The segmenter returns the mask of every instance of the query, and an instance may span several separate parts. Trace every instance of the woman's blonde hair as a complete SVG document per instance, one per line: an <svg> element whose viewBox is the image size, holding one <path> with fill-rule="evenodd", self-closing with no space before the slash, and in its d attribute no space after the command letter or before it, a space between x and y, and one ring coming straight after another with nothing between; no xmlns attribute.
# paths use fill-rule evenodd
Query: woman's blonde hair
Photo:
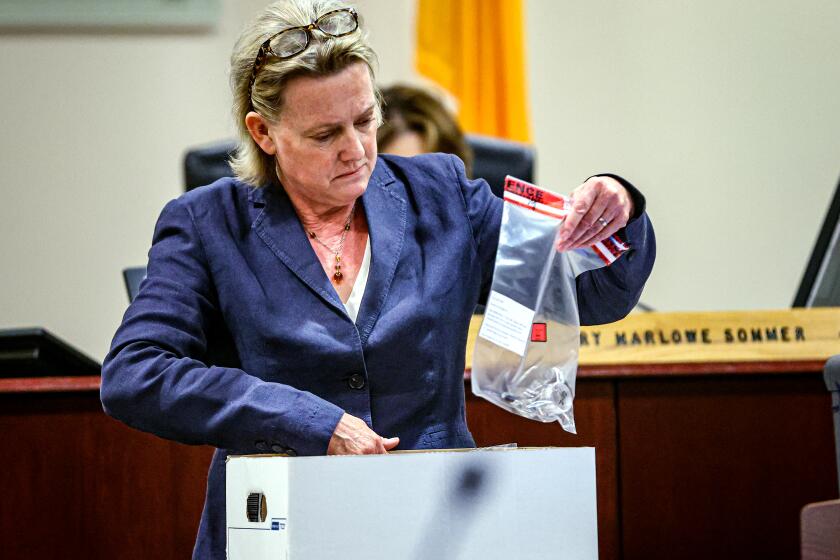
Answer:
<svg viewBox="0 0 840 560"><path fill-rule="evenodd" d="M285 89L293 78L303 76L325 76L334 74L357 62L366 63L371 76L371 82L375 83L376 56L360 26L357 31L342 37L330 37L315 29L311 31L310 44L304 52L287 59L269 55L257 73L252 89L251 82L255 60L262 44L270 37L283 29L308 25L327 12L350 7L347 2L339 0L282 0L271 4L250 24L244 29L234 47L231 59L230 83L233 95L233 115L238 134L238 145L231 159L231 166L237 179L258 186L264 186L278 183L273 156L265 153L252 138L245 124L245 116L253 110L271 122L278 122L283 106ZM377 102L377 122L381 121L380 96L374 85Z"/></svg>

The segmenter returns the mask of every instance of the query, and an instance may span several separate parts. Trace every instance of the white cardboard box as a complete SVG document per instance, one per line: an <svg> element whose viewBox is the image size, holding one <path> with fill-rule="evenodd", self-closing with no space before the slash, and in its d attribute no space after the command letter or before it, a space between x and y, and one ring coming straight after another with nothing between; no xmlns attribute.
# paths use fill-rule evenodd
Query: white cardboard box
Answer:
<svg viewBox="0 0 840 560"><path fill-rule="evenodd" d="M597 559L597 523L594 448L492 449L482 450L392 453L388 455L307 457L261 456L230 457L227 462L226 489L228 559L232 560L419 559L445 560L450 559ZM264 495L264 520L248 521L247 501L250 494Z"/></svg>

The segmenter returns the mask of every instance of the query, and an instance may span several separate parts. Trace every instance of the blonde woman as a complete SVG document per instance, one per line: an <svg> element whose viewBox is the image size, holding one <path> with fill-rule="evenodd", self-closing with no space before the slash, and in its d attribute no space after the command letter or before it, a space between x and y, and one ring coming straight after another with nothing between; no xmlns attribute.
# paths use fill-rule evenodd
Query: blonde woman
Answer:
<svg viewBox="0 0 840 560"><path fill-rule="evenodd" d="M155 229L146 278L117 331L103 368L101 396L105 411L131 426L185 443L218 447L210 468L206 501L194 555L198 558L225 557L224 469L227 453L282 453L302 455L381 453L394 449L468 447L474 444L465 420L463 371L467 328L476 301L491 279L503 207L484 181L469 181L458 158L439 154L404 158L377 155L376 134L381 112L374 82L374 55L360 28L358 14L345 3L332 0L289 0L271 4L243 33L233 51L231 78L240 145L233 163L236 176L187 193L165 206ZM619 320L634 306L654 261L654 240L640 194L614 177L595 177L576 191L576 212L563 233L566 247L583 246L619 231L637 254L578 278L580 316L583 324Z"/></svg>

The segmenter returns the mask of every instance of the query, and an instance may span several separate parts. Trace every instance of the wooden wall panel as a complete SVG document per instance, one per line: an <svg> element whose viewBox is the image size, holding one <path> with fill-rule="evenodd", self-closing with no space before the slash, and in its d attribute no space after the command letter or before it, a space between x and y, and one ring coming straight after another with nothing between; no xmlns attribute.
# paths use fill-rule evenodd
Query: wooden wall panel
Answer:
<svg viewBox="0 0 840 560"><path fill-rule="evenodd" d="M558 424L542 424L513 415L468 393L467 420L479 446L516 442L522 446L595 446L598 483L599 547L601 559L715 558L796 558L799 550L799 509L806 504L838 497L830 400L821 378L819 362L768 364L644 366L581 368L575 405L579 435L566 434ZM205 492L206 472L213 449L180 445L132 429L104 415L94 383L89 380L38 380L0 382L0 429L4 451L0 479L0 555L3 559L60 558L79 559L189 558L192 549Z"/></svg>
<svg viewBox="0 0 840 560"><path fill-rule="evenodd" d="M212 449L180 445L132 429L108 417L102 412L97 391L59 394L0 394L0 433L3 439L4 457L0 475L0 533L3 537L2 558L10 560L62 558L103 559L190 558L204 498L207 471Z"/></svg>
<svg viewBox="0 0 840 560"><path fill-rule="evenodd" d="M797 558L799 553L799 510L807 503L837 497L837 490L830 399L819 374L805 375L777 375L761 377L626 380L618 384L619 455L624 559Z"/></svg>

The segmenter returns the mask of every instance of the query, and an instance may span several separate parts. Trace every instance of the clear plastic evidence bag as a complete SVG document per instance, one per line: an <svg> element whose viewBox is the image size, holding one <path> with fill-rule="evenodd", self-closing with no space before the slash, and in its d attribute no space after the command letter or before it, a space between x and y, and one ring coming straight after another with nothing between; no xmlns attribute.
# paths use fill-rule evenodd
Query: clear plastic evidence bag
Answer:
<svg viewBox="0 0 840 560"><path fill-rule="evenodd" d="M503 218L491 290L473 354L471 380L473 393L519 415L543 422L558 421L566 432L576 433L573 411L580 333L575 277L584 272L611 264L629 247L614 236L588 248L562 252L556 250L559 227L571 209L571 199L508 176L505 183Z"/></svg>

